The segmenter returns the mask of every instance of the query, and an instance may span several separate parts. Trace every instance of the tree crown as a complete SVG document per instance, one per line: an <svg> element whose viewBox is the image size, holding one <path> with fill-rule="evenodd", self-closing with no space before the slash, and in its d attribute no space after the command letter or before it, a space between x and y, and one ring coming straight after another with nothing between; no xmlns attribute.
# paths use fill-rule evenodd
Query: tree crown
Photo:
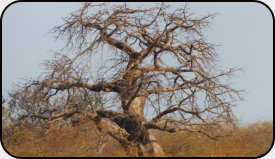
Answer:
<svg viewBox="0 0 275 159"><path fill-rule="evenodd" d="M52 28L57 38L66 39L66 50L73 50L73 54L56 54L52 60L46 62L45 65L48 71L36 80L28 81L20 91L11 94L12 99L11 106L21 108L20 119L31 118L37 118L43 125L45 121L52 122L62 119L66 119L81 115L88 116L98 123L98 118L103 118L115 123L118 127L127 131L117 136L111 133L113 137L126 144L125 136L129 135L138 139L137 132L146 132L146 129L156 129L171 132L178 130L198 131L208 135L206 132L209 126L219 127L226 123L234 123L234 116L231 109L238 101L242 100L241 91L231 88L230 84L226 83L225 79L232 77L237 68L232 68L228 70L224 70L217 66L218 57L213 44L207 42L203 32L210 27L210 21L217 14L211 14L201 17L196 17L190 13L187 5L182 8L171 10L169 5L162 3L150 8L131 7L126 3L116 6L103 3L84 3L82 8L63 19L65 24ZM155 114L150 120L146 120L143 113L146 107ZM205 129L196 130L198 124L205 125ZM139 125L139 129L135 131L133 126L128 125ZM126 122L128 126L122 125Z"/></svg>

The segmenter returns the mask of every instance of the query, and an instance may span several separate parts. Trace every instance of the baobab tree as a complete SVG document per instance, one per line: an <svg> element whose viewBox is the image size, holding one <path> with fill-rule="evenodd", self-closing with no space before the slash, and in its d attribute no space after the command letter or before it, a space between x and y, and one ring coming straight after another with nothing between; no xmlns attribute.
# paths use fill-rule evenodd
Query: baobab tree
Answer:
<svg viewBox="0 0 275 159"><path fill-rule="evenodd" d="M154 136L152 130L174 133L178 131L191 131L201 133L215 139L216 136L207 131L209 126L221 129L224 125L234 125L235 120L232 109L236 102L242 100L241 90L232 89L226 79L230 79L238 69L233 67L226 71L218 66L218 59L214 44L206 42L204 35L205 30L210 28L210 20L215 17L215 13L200 17L195 17L186 5L173 10L168 4L163 3L157 4L153 7L134 7L128 4L117 5L113 3L85 3L80 9L66 17L62 25L54 27L52 31L56 38L67 41L62 54L56 53L54 58L45 62L47 71L37 79L26 82L22 89L11 95L14 99L13 105L21 108L20 120L33 120L44 124L72 118L76 116L84 116L93 121L100 132L108 134L122 145L130 156L165 156L164 152Z"/></svg>

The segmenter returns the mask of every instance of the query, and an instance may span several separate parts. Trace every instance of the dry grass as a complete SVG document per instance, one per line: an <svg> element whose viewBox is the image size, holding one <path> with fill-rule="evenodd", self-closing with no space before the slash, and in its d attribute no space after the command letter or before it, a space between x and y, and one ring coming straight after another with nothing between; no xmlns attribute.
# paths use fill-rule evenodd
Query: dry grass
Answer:
<svg viewBox="0 0 275 159"><path fill-rule="evenodd" d="M46 135L41 133L41 131L34 129L21 128L17 127L13 128L5 127L2 132L4 147L12 154L19 157L28 156L67 156L74 157L79 156L83 157L100 156L125 156L125 153L120 145L114 140L106 135L101 137L97 134L92 124L85 122L75 126L71 126L71 125L60 128L56 128L54 129ZM180 156L190 157L193 156L200 157L204 156L211 157L217 156L222 157L257 157L267 152L272 145L273 137L273 124L272 120L267 122L259 122L240 127L239 129L232 132L221 132L229 135L215 140L201 134L185 132L171 134L167 133L158 133L157 138L167 155L175 157ZM102 148L102 152L100 154L100 148Z"/></svg>

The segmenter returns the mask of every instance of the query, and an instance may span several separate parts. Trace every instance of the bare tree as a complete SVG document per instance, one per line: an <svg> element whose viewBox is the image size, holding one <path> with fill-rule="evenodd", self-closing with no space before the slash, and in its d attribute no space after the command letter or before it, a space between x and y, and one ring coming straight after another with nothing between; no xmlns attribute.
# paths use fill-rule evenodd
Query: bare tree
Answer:
<svg viewBox="0 0 275 159"><path fill-rule="evenodd" d="M208 131L209 127L221 128L225 123L233 125L235 120L231 108L242 99L240 90L232 89L225 79L230 79L238 69L233 68L226 71L217 66L217 55L213 44L206 42L203 32L210 27L210 20L215 17L214 13L199 18L190 13L187 6L172 10L169 5L162 3L150 8L138 7L130 7L129 4L117 5L110 3L85 3L82 8L63 19L64 25L54 27L53 31L58 39L67 40L63 51L68 51L67 54L56 54L52 60L46 62L45 65L48 71L36 80L27 82L18 93L13 105L19 107L23 110L20 115L20 119L34 119L43 124L63 119L67 120L77 115L83 115L95 122L98 130L111 136L121 144L129 155L138 156L165 156L164 152L152 133L153 129L172 133L178 131L192 131L202 133L214 139L218 137ZM147 109L148 116L144 113Z"/></svg>

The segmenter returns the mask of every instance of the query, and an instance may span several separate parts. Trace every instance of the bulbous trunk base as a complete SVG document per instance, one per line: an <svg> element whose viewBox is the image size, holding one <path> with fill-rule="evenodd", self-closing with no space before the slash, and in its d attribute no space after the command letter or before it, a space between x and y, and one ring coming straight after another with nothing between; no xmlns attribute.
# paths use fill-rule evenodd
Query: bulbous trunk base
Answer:
<svg viewBox="0 0 275 159"><path fill-rule="evenodd" d="M146 144L138 143L133 141L129 146L126 151L127 151L127 155L133 157L165 157L165 153L164 153L162 148L158 143L155 137L153 136L151 131L149 130L148 129L149 135L149 141L146 142Z"/></svg>
<svg viewBox="0 0 275 159"><path fill-rule="evenodd" d="M124 96L124 99L128 99L123 101L124 105L124 111L129 114L131 122L124 122L129 124L125 127L127 132L132 135L128 138L131 143L126 149L127 153L128 156L139 157L143 156L146 157L161 157L165 156L165 155L161 147L157 142L156 138L154 136L151 131L144 127L143 124L145 122L144 111L146 97L142 96L140 97L136 97L133 99Z"/></svg>

